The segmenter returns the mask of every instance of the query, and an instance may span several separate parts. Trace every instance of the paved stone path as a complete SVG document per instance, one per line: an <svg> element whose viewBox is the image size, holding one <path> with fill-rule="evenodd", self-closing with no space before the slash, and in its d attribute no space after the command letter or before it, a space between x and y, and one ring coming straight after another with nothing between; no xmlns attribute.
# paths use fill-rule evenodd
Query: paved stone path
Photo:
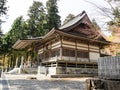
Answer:
<svg viewBox="0 0 120 90"><path fill-rule="evenodd" d="M7 82L6 80L6 83L1 83L4 85L2 86L6 85L8 86L7 89L3 88L5 89L1 89L4 90L86 90L86 87L85 82L86 78L50 78L40 77L36 79L34 79L32 80L27 78L32 77L36 77L36 75L5 75L8 80ZM8 85L7 83L8 82Z"/></svg>
<svg viewBox="0 0 120 90"><path fill-rule="evenodd" d="M1 81L0 79L1 86L1 90L9 90L8 83L7 81L4 73L2 73L1 76Z"/></svg>

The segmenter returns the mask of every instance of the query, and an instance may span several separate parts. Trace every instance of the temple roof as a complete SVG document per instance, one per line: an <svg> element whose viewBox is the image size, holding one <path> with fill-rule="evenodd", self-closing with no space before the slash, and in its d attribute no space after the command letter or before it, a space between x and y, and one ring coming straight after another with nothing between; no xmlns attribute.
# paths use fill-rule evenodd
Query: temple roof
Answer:
<svg viewBox="0 0 120 90"><path fill-rule="evenodd" d="M96 28L94 27L87 14L84 10L83 12L78 15L68 22L62 25L59 29L60 31L71 34L78 36L87 38L92 39L100 40L101 41L106 41L104 42L109 41L105 35L100 31L102 30L96 30Z"/></svg>
<svg viewBox="0 0 120 90"><path fill-rule="evenodd" d="M24 39L20 39L17 41L15 43L12 47L12 48L17 49L23 49L29 45L34 42L39 41L43 38L41 37L37 38L30 38Z"/></svg>
<svg viewBox="0 0 120 90"><path fill-rule="evenodd" d="M93 39L80 36L69 33L67 33L58 29L53 28L52 30L41 39L41 42L45 40L46 39L50 39L47 37L52 37L52 36L56 34L54 33L60 34L58 35L66 36L78 39L86 40L92 42L96 42L106 44L110 43L109 40L108 42L106 38L103 34L103 38L105 38L106 42L101 40Z"/></svg>
<svg viewBox="0 0 120 90"><path fill-rule="evenodd" d="M69 27L75 24L81 20L86 14L86 12L84 10L83 12L72 19L68 22L59 27L59 29L64 29Z"/></svg>
<svg viewBox="0 0 120 90"><path fill-rule="evenodd" d="M18 40L13 46L14 49L22 49L26 47L32 43L35 42L39 42L41 43L46 41L47 40L48 40L56 34L54 33L58 33L58 34L67 36L72 37L79 39L87 40L89 41L93 41L95 42L107 44L110 43L106 36L99 30L96 30L93 25L86 13L84 10L82 13L78 15L68 22L64 24L60 27L58 28L53 28L52 30L42 37L37 38L33 38Z"/></svg>

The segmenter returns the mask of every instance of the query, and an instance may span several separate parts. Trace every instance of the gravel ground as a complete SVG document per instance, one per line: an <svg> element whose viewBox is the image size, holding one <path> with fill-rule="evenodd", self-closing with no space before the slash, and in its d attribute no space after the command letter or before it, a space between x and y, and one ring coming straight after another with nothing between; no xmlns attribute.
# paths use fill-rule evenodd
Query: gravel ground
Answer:
<svg viewBox="0 0 120 90"><path fill-rule="evenodd" d="M0 80L0 90L2 90L2 86L1 77Z"/></svg>
<svg viewBox="0 0 120 90"><path fill-rule="evenodd" d="M8 84L9 90L86 90L86 86L85 81L87 78L50 78L40 77L36 79L28 79L31 77L37 77L34 75L5 75L7 80L8 80Z"/></svg>

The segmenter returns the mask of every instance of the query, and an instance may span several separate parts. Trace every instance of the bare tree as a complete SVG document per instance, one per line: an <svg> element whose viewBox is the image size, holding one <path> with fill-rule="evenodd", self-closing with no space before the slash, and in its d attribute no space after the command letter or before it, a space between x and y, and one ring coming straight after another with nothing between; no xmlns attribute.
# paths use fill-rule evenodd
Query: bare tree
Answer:
<svg viewBox="0 0 120 90"><path fill-rule="evenodd" d="M99 6L92 2L87 0L84 0L94 6L99 13L106 18L109 18L111 20L104 23L107 23L108 27L108 29L112 31L113 33L118 32L118 31L120 27L120 0L103 0L110 6L104 7L106 6Z"/></svg>
<svg viewBox="0 0 120 90"><path fill-rule="evenodd" d="M110 3L112 2L108 2L106 0L106 3L108 3L109 6L107 7L103 6L99 6L93 2L87 0L83 0L86 2L92 5L94 6L92 7L95 7L97 12L104 16L109 18L109 19L113 20L113 18L112 11L113 11L115 7Z"/></svg>

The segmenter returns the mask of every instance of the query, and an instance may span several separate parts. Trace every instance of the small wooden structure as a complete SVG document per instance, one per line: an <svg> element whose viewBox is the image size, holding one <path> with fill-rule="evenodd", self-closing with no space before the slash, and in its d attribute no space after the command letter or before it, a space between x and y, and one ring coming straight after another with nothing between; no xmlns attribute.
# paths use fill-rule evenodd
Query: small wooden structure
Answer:
<svg viewBox="0 0 120 90"><path fill-rule="evenodd" d="M50 75L60 75L67 74L72 75L85 74L96 74L97 72L97 62L99 57L101 56L105 56L105 55L101 53L101 49L104 49L104 47L110 44L106 38L102 33L100 30L96 30L89 19L85 11L82 12L82 13L78 15L74 18L65 24L58 28L54 28L44 36L40 39L36 39L36 41L31 42L31 39L27 40L28 41L27 45L28 43L32 43L27 46L21 45L24 41L25 40L20 40L18 44L18 42L16 42L13 47L15 49L21 49L25 48L29 49L28 47L32 44L33 44L36 51L38 51L38 60L41 66L47 67L47 74Z"/></svg>

